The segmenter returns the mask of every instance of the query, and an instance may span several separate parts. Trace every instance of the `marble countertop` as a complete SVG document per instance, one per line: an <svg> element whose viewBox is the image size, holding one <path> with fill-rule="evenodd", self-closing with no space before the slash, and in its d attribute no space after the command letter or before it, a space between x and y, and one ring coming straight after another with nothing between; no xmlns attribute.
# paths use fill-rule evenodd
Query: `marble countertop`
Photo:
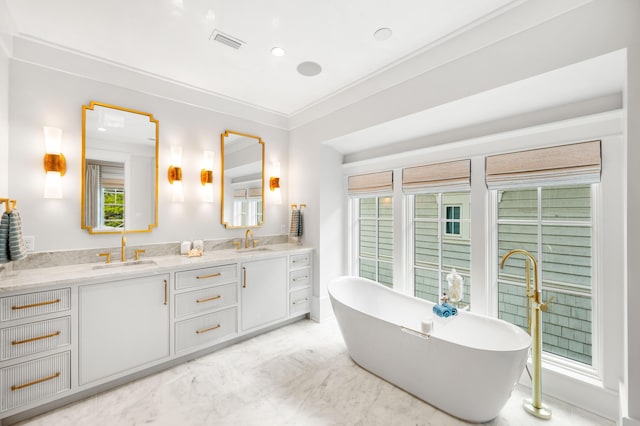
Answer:
<svg viewBox="0 0 640 426"><path fill-rule="evenodd" d="M131 260L125 262L99 263L89 263L19 270L15 271L5 270L0 275L0 294L15 291L21 291L43 287L96 283L114 280L119 280L151 275L228 263L235 263L285 255L297 252L310 251L312 248L297 244L284 243L259 247L255 249L246 249L212 250L198 257L191 257L176 255L149 257L141 257L139 262Z"/></svg>

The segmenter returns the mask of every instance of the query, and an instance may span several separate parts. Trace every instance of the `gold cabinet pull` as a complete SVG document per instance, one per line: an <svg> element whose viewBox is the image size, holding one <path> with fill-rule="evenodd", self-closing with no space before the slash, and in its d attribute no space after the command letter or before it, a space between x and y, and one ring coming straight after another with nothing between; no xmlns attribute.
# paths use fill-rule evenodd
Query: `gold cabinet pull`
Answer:
<svg viewBox="0 0 640 426"><path fill-rule="evenodd" d="M196 333L199 334L214 330L220 328L221 326L222 325L219 324L206 328L198 330L196 330Z"/></svg>
<svg viewBox="0 0 640 426"><path fill-rule="evenodd" d="M242 267L243 273L243 288L246 288L246 267Z"/></svg>
<svg viewBox="0 0 640 426"><path fill-rule="evenodd" d="M34 385L50 380L54 379L60 376L62 374L58 372L50 376L39 379L20 385L12 385L10 390L14 391L28 387Z"/></svg>
<svg viewBox="0 0 640 426"><path fill-rule="evenodd" d="M168 303L168 283L166 279L164 281L164 305L167 305Z"/></svg>
<svg viewBox="0 0 640 426"><path fill-rule="evenodd" d="M310 299L306 298L305 299L299 300L292 303L292 305L295 305L301 303L307 302Z"/></svg>
<svg viewBox="0 0 640 426"><path fill-rule="evenodd" d="M55 299L55 300L48 301L31 304L27 305L19 306L12 306L12 310L15 310L26 309L41 306L58 303L62 300L58 299Z"/></svg>
<svg viewBox="0 0 640 426"><path fill-rule="evenodd" d="M199 299L196 300L196 303L201 303L218 299L222 298L221 297L221 295L217 295L212 297L207 298Z"/></svg>
<svg viewBox="0 0 640 426"><path fill-rule="evenodd" d="M31 342L35 341L49 338L57 336L61 334L60 330L55 332L47 335L44 335L27 339L19 341L12 341L12 345L17 345Z"/></svg>
<svg viewBox="0 0 640 426"><path fill-rule="evenodd" d="M301 277L297 277L293 279L293 282L301 281L304 280L308 280L309 277L307 276L303 276Z"/></svg>
<svg viewBox="0 0 640 426"><path fill-rule="evenodd" d="M206 275L196 276L196 279L204 279L208 278L217 277L221 275L221 274L219 271L218 273L214 273L209 275Z"/></svg>

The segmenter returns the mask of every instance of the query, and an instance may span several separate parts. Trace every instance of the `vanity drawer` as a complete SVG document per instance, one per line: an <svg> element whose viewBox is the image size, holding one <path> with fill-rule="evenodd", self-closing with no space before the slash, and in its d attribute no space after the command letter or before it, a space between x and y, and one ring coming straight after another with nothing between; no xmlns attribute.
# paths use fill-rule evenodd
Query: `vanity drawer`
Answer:
<svg viewBox="0 0 640 426"><path fill-rule="evenodd" d="M228 306L233 305L237 303L237 283L231 283L205 289L193 291L176 295L175 316L178 317L190 314L203 312Z"/></svg>
<svg viewBox="0 0 640 426"><path fill-rule="evenodd" d="M176 346L176 353L196 346L210 344L214 342L233 335L237 333L237 308L229 309L177 322L175 326Z"/></svg>
<svg viewBox="0 0 640 426"><path fill-rule="evenodd" d="M295 269L305 267L311 265L311 253L302 253L304 254L291 255L289 258L289 265L290 269Z"/></svg>
<svg viewBox="0 0 640 426"><path fill-rule="evenodd" d="M70 343L70 316L32 323L11 327L0 330L0 341L2 345L1 360L6 360L18 357L32 354L67 345Z"/></svg>
<svg viewBox="0 0 640 426"><path fill-rule="evenodd" d="M70 309L70 288L59 289L18 295L7 297L0 299L0 321L7 321L63 311Z"/></svg>
<svg viewBox="0 0 640 426"><path fill-rule="evenodd" d="M300 289L301 290L292 291L289 296L290 304L290 309L289 315L292 316L308 313L310 312L311 302L311 287Z"/></svg>
<svg viewBox="0 0 640 426"><path fill-rule="evenodd" d="M69 351L0 369L0 411L4 411L46 398L70 389L70 353Z"/></svg>
<svg viewBox="0 0 640 426"><path fill-rule="evenodd" d="M292 290L307 287L311 285L311 271L308 267L304 269L297 270L289 272L289 288Z"/></svg>
<svg viewBox="0 0 640 426"><path fill-rule="evenodd" d="M196 269L186 271L176 272L175 277L175 288L178 289L216 284L228 283L237 280L237 264L232 264L230 265L223 265L212 267Z"/></svg>

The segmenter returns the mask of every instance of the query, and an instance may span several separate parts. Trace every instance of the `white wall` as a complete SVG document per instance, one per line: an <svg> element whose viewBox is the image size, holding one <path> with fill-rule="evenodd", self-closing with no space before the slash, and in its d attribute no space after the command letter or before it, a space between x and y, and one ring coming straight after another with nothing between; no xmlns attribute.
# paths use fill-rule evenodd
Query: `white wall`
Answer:
<svg viewBox="0 0 640 426"><path fill-rule="evenodd" d="M11 130L8 160L10 176L15 176L10 185L11 196L18 199L22 217L24 235L34 235L36 251L43 251L114 246L120 244L118 235L90 235L80 228L81 156L81 107L93 100L151 113L160 123L158 213L159 226L149 233L131 235L129 244L141 244L198 239L234 238L242 236L242 230L226 230L220 224L220 202L206 203L201 201L200 169L204 149L216 152L214 175L215 200L219 200L220 168L220 134L225 130L235 130L261 136L266 144L265 153L267 159L278 158L282 165L283 174L287 173L288 155L288 135L285 130L121 87L11 59L9 65L9 78L11 82L9 124ZM63 131L63 152L67 160L67 172L63 179L64 199L43 199L44 172L42 166L44 151L43 130L44 125L60 127ZM170 186L166 176L170 161L170 148L172 144L183 145L183 175L185 203L171 203L170 198ZM255 232L256 236L281 234L281 225L288 224L287 191L288 181L282 178L283 204L275 206L267 200L265 208L265 224Z"/></svg>
<svg viewBox="0 0 640 426"><path fill-rule="evenodd" d="M3 0L0 4L0 198L5 197L13 197L9 192L8 150L9 148L9 120L8 116L9 112L9 56L11 52L11 40L9 36L11 29L10 18L5 4Z"/></svg>

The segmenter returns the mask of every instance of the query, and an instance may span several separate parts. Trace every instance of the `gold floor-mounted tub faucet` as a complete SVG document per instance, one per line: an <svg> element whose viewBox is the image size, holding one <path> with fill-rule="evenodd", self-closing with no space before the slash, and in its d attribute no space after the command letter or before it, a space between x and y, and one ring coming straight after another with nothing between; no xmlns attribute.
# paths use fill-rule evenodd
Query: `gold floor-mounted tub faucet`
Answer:
<svg viewBox="0 0 640 426"><path fill-rule="evenodd" d="M506 261L510 256L517 254L521 254L526 257L525 262L526 293L528 302L528 326L529 332L532 338L532 398L525 399L523 403L523 408L529 413L542 419L550 419L552 413L550 408L542 403L541 374L542 339L541 316L541 312L547 308L541 301L541 292L538 282L538 271L537 262L534 256L526 250L520 249L514 249L505 254L501 259L500 266L502 269ZM534 276L534 284L531 289L530 270L533 266Z"/></svg>

